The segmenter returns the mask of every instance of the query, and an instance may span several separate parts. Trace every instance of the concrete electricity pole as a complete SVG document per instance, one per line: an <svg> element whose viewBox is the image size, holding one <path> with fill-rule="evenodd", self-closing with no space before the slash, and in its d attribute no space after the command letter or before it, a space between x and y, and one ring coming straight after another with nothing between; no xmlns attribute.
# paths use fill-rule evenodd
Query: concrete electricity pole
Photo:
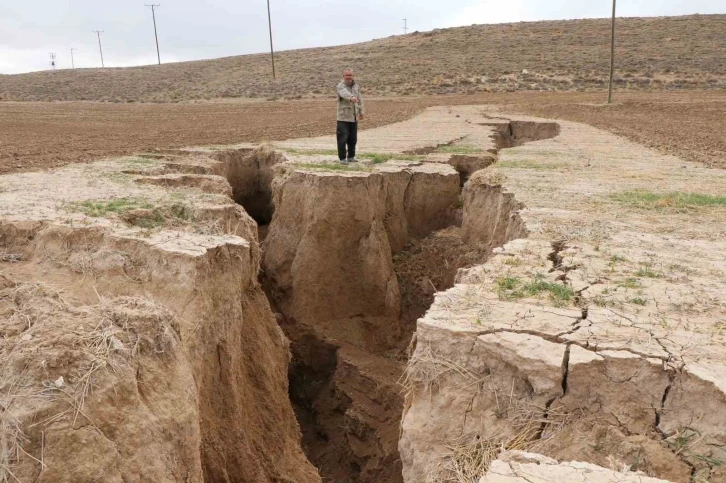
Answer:
<svg viewBox="0 0 726 483"><path fill-rule="evenodd" d="M267 0L268 18L269 29L270 39L271 59L272 67L273 79L276 79L275 66L274 59L273 38L272 34L271 19L270 4L269 0Z"/></svg>
<svg viewBox="0 0 726 483"><path fill-rule="evenodd" d="M154 26L156 44L157 52L158 64L160 65L161 64L160 59L159 47L157 29L155 18L155 7L159 7L161 5L159 4L145 4L145 6L150 7L152 11L152 15Z"/></svg>
<svg viewBox="0 0 726 483"><path fill-rule="evenodd" d="M407 24L407 19L404 18L403 20L404 24L404 35L407 34L407 29L408 31Z"/></svg>
<svg viewBox="0 0 726 483"><path fill-rule="evenodd" d="M70 48L67 50L69 50L71 54L72 64L72 69L76 68L75 67L74 64L74 60L73 51L77 49L74 48Z"/></svg>
<svg viewBox="0 0 726 483"><path fill-rule="evenodd" d="M52 71L56 69L56 53L52 52L50 54L49 52L50 59L49 63L51 67Z"/></svg>
<svg viewBox="0 0 726 483"><path fill-rule="evenodd" d="M102 68L104 68L105 67L104 62L101 43L100 37L100 33L102 33L105 31L94 30L93 32L97 34L99 47L100 55L101 56Z"/></svg>
<svg viewBox="0 0 726 483"><path fill-rule="evenodd" d="M612 103L613 79L614 77L614 68L615 46L615 28L616 6L616 0L613 0L612 16L611 33L611 48L610 71L609 82L608 99L607 103L609 104Z"/></svg>

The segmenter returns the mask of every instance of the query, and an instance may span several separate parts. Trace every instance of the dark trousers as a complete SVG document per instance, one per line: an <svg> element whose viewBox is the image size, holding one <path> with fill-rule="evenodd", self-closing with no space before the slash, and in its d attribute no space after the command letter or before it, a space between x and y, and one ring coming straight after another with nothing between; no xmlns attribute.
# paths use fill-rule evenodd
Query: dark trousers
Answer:
<svg viewBox="0 0 726 483"><path fill-rule="evenodd" d="M357 139L357 123L353 122L337 121L337 132L336 130L337 137L338 155L340 160L344 160L347 158L355 158ZM347 157L346 154L346 146L347 148Z"/></svg>

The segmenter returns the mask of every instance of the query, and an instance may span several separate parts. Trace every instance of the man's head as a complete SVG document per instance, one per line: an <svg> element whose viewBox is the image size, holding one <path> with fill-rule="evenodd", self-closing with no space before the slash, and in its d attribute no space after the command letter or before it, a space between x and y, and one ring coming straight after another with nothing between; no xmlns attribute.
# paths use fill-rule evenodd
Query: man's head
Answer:
<svg viewBox="0 0 726 483"><path fill-rule="evenodd" d="M352 85L354 81L354 73L352 69L350 68L346 68L343 72L343 79L347 85Z"/></svg>

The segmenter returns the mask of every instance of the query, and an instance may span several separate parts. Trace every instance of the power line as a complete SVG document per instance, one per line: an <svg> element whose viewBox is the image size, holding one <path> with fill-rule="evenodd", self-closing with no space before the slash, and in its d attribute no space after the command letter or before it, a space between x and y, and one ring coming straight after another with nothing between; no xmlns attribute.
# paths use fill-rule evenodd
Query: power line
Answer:
<svg viewBox="0 0 726 483"><path fill-rule="evenodd" d="M160 60L159 45L158 39L157 28L155 18L155 7L159 7L161 5L159 4L145 4L145 6L150 7L152 11L152 17L153 19L155 36L157 52L158 63L159 65L161 64Z"/></svg>
<svg viewBox="0 0 726 483"><path fill-rule="evenodd" d="M407 26L407 19L404 18L403 20L404 24L404 35L407 34L408 29Z"/></svg>
<svg viewBox="0 0 726 483"><path fill-rule="evenodd" d="M101 55L102 68L104 68L105 67L104 62L102 48L101 43L100 34L104 32L104 31L95 30L92 32L97 33L99 47L100 57Z"/></svg>
<svg viewBox="0 0 726 483"><path fill-rule="evenodd" d="M74 60L73 51L78 49L72 48L67 49L70 51L71 55L72 65L72 69L75 69L74 62Z"/></svg>
<svg viewBox="0 0 726 483"><path fill-rule="evenodd" d="M273 79L276 79L275 69L274 56L273 40L271 23L271 19L270 4L269 0L267 0L268 18L269 29L270 41L271 59L272 67Z"/></svg>
<svg viewBox="0 0 726 483"><path fill-rule="evenodd" d="M608 98L607 104L613 103L612 102L613 80L614 74L615 43L615 29L616 7L616 0L613 0L612 18L611 33L611 48L610 71L609 81Z"/></svg>

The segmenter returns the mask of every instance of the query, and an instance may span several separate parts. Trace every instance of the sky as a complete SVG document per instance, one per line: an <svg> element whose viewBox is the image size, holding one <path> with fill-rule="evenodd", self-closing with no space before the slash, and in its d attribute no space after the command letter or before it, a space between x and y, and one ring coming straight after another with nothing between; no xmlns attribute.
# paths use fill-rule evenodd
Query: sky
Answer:
<svg viewBox="0 0 726 483"><path fill-rule="evenodd" d="M280 50L345 44L402 34L405 17L410 31L421 31L474 24L563 19L610 17L612 5L611 0L282 0L270 0L275 49ZM71 68L71 47L76 68L100 67L100 54L95 30L103 30L101 40L106 67L121 67L157 63L151 8L144 6L151 0L0 0L0 75L50 69L49 53L56 52L57 68ZM266 0L153 0L162 5L155 10L162 62L204 59L269 51ZM619 0L617 16L649 16L726 13L726 1L718 0Z"/></svg>

